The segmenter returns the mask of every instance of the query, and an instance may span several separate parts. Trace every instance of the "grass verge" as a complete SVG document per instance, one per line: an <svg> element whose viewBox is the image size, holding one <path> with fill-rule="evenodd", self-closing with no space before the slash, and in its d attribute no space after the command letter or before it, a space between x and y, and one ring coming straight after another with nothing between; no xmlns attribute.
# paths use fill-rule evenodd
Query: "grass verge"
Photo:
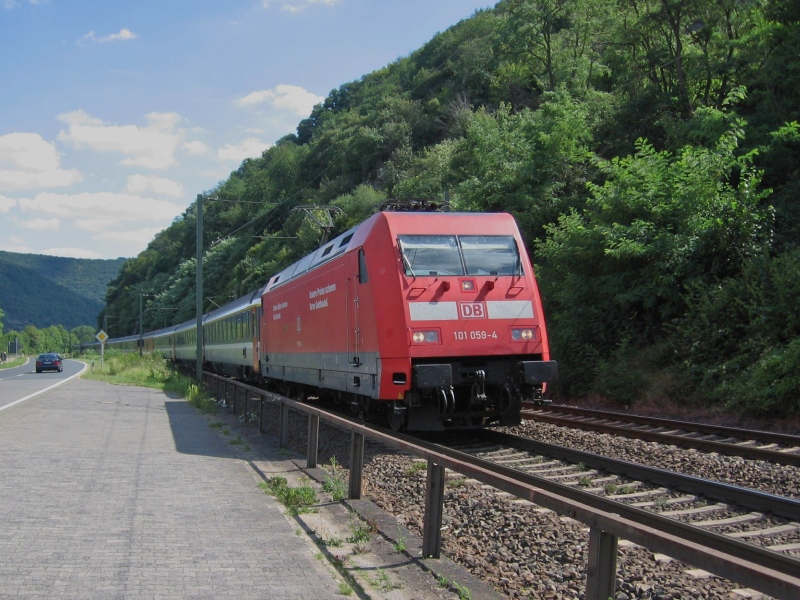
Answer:
<svg viewBox="0 0 800 600"><path fill-rule="evenodd" d="M199 388L194 379L178 372L158 352L141 356L136 353L124 353L109 349L101 363L99 355L82 357L90 364L90 368L82 377L120 385L133 385L153 388L181 396L204 413L216 413L218 408L215 401Z"/></svg>
<svg viewBox="0 0 800 600"><path fill-rule="evenodd" d="M24 357L18 357L20 358L13 359L9 361L4 362L0 362L0 369L12 368L17 366L24 365L26 358Z"/></svg>

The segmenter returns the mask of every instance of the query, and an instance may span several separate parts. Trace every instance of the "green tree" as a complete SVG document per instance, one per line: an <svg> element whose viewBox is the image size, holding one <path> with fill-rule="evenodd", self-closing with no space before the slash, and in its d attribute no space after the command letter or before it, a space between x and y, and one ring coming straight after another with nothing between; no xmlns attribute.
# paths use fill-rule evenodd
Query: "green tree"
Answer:
<svg viewBox="0 0 800 600"><path fill-rule="evenodd" d="M510 0L506 4L506 16L499 34L498 51L501 61L495 86L514 89L519 97L521 91L528 89L535 97L546 91L553 91L564 85L573 93L579 94L586 90L595 78L606 72L599 50L604 46L601 42L617 9L615 3L601 0Z"/></svg>
<svg viewBox="0 0 800 600"><path fill-rule="evenodd" d="M90 326L79 326L71 330L71 334L74 336L74 340L78 343L83 343L94 342L97 331L94 327Z"/></svg>
<svg viewBox="0 0 800 600"><path fill-rule="evenodd" d="M531 239L543 234L545 225L554 222L568 205L580 205L585 194L585 179L590 168L587 142L592 138L587 104L579 103L563 88L544 96L545 101L537 111L525 110L516 113L500 110L493 114L483 110L477 112L470 121L465 137L456 144L452 159L453 178L460 208L473 211L509 211L516 215L526 236Z"/></svg>
<svg viewBox="0 0 800 600"><path fill-rule="evenodd" d="M602 185L590 184L591 196L584 211L574 210L560 217L558 223L547 227L547 238L537 244L540 269L557 356L564 357L568 390L572 384L577 394L591 391L604 357L620 352L627 357L664 339L666 325L682 316L687 310L687 291L692 285L710 285L739 274L746 259L762 250L769 234L770 214L760 206L767 193L759 190L760 173L751 167L752 154L736 155L737 147L744 134L741 122L732 118L728 129L711 148L686 146L677 154L657 151L644 140L639 141L635 155L609 161L595 161L608 180Z"/></svg>

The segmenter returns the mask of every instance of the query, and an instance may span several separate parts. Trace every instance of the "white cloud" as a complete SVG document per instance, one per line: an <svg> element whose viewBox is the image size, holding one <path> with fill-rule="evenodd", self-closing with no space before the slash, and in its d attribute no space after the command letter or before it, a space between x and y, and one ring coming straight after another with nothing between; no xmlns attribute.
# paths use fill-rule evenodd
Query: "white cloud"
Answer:
<svg viewBox="0 0 800 600"><path fill-rule="evenodd" d="M143 228L134 230L118 231L113 232L107 231L91 237L96 241L111 241L117 243L125 244L131 247L141 249L145 247L163 228Z"/></svg>
<svg viewBox="0 0 800 600"><path fill-rule="evenodd" d="M96 259L103 258L100 254L94 251L83 248L48 248L37 253L40 254L72 258L91 259Z"/></svg>
<svg viewBox="0 0 800 600"><path fill-rule="evenodd" d="M37 214L55 217L82 220L104 219L117 224L119 229L125 229L125 222L142 221L168 224L183 210L181 206L168 201L144 197L136 195L106 192L94 193L87 192L69 195L44 192L33 198L20 199L19 203L23 211L31 211Z"/></svg>
<svg viewBox="0 0 800 600"><path fill-rule="evenodd" d="M18 241L14 241L10 244L3 243L0 239L0 250L17 253L27 254L34 253L34 250L29 246L25 245Z"/></svg>
<svg viewBox="0 0 800 600"><path fill-rule="evenodd" d="M20 226L26 229L37 231L59 231L60 227L60 220L56 218L48 219L35 218L33 219L25 220L20 222Z"/></svg>
<svg viewBox="0 0 800 600"><path fill-rule="evenodd" d="M324 97L312 93L301 87L287 84L280 84L272 89L255 91L241 98L236 102L241 106L250 106L265 103L269 103L274 109L287 110L298 116L304 117L309 115L315 105L324 101Z"/></svg>
<svg viewBox="0 0 800 600"><path fill-rule="evenodd" d="M137 39L137 35L126 28L122 28L118 33L101 37L97 37L96 32L91 31L82 37L78 42L86 41L90 41L98 43L104 43Z"/></svg>
<svg viewBox="0 0 800 600"><path fill-rule="evenodd" d="M128 156L119 163L126 166L137 166L155 169L164 169L177 165L175 152L182 140L184 132L176 127L182 118L174 113L150 113L145 116L148 126L126 125L120 126L107 124L90 117L83 110L60 114L59 119L68 124L68 130L59 132L58 139L79 148L89 148L96 151L118 153Z"/></svg>
<svg viewBox="0 0 800 600"><path fill-rule="evenodd" d="M209 146L202 142L198 141L185 142L181 147L191 156L199 156L207 154L210 150Z"/></svg>
<svg viewBox="0 0 800 600"><path fill-rule="evenodd" d="M129 176L127 180L126 192L137 194L150 192L160 196L167 196L177 198L184 196L185 192L183 186L178 182L168 179L137 174Z"/></svg>
<svg viewBox="0 0 800 600"><path fill-rule="evenodd" d="M17 200L13 198L5 197L7 196L0 195L0 213L4 212L8 212L17 205Z"/></svg>
<svg viewBox="0 0 800 600"><path fill-rule="evenodd" d="M183 118L176 113L162 113L152 112L144 116L149 122L151 128L159 131L168 132L172 132Z"/></svg>
<svg viewBox="0 0 800 600"><path fill-rule="evenodd" d="M304 10L313 5L321 5L332 6L338 3L340 0L282 0L284 1L278 2L283 10L293 13L296 13ZM262 5L265 9L269 9L272 4L276 4L271 0L262 0Z"/></svg>
<svg viewBox="0 0 800 600"><path fill-rule="evenodd" d="M83 231L94 232L101 232L110 229L114 229L114 225L118 222L114 219L107 218L103 219L75 219L73 222L74 227Z"/></svg>
<svg viewBox="0 0 800 600"><path fill-rule="evenodd" d="M262 142L255 138L248 138L236 145L230 144L218 149L217 154L218 159L224 161L233 161L240 162L247 158L252 158L261 156L262 152L268 149L272 145L267 143Z"/></svg>
<svg viewBox="0 0 800 600"><path fill-rule="evenodd" d="M62 187L72 185L82 180L82 174L74 169L61 169L59 153L54 144L46 141L39 134L25 133L12 133L0 136L0 190L18 190L38 188Z"/></svg>
<svg viewBox="0 0 800 600"><path fill-rule="evenodd" d="M58 119L68 124L94 125L98 126L104 124L102 120L92 117L82 109L68 112L58 115Z"/></svg>

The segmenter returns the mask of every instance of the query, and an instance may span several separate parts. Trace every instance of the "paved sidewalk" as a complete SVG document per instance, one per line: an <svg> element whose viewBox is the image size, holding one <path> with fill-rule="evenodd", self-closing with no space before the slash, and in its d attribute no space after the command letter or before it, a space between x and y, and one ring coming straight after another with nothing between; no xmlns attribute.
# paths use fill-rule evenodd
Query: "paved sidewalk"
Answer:
<svg viewBox="0 0 800 600"><path fill-rule="evenodd" d="M0 598L162 599L321 599L338 597L338 581L326 564L314 558L315 549L287 518L272 498L259 489L251 467L234 457L234 449L208 427L208 421L182 399L173 400L156 390L78 380L0 413Z"/></svg>

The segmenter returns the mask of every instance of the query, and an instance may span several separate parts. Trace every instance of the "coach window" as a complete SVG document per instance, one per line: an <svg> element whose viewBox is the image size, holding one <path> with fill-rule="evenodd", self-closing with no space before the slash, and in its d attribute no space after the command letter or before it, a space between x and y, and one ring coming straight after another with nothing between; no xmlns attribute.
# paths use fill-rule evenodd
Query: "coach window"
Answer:
<svg viewBox="0 0 800 600"><path fill-rule="evenodd" d="M368 275L366 262L365 255L363 248L360 248L358 255L358 261L359 271L358 278L360 283L364 283L368 282Z"/></svg>

